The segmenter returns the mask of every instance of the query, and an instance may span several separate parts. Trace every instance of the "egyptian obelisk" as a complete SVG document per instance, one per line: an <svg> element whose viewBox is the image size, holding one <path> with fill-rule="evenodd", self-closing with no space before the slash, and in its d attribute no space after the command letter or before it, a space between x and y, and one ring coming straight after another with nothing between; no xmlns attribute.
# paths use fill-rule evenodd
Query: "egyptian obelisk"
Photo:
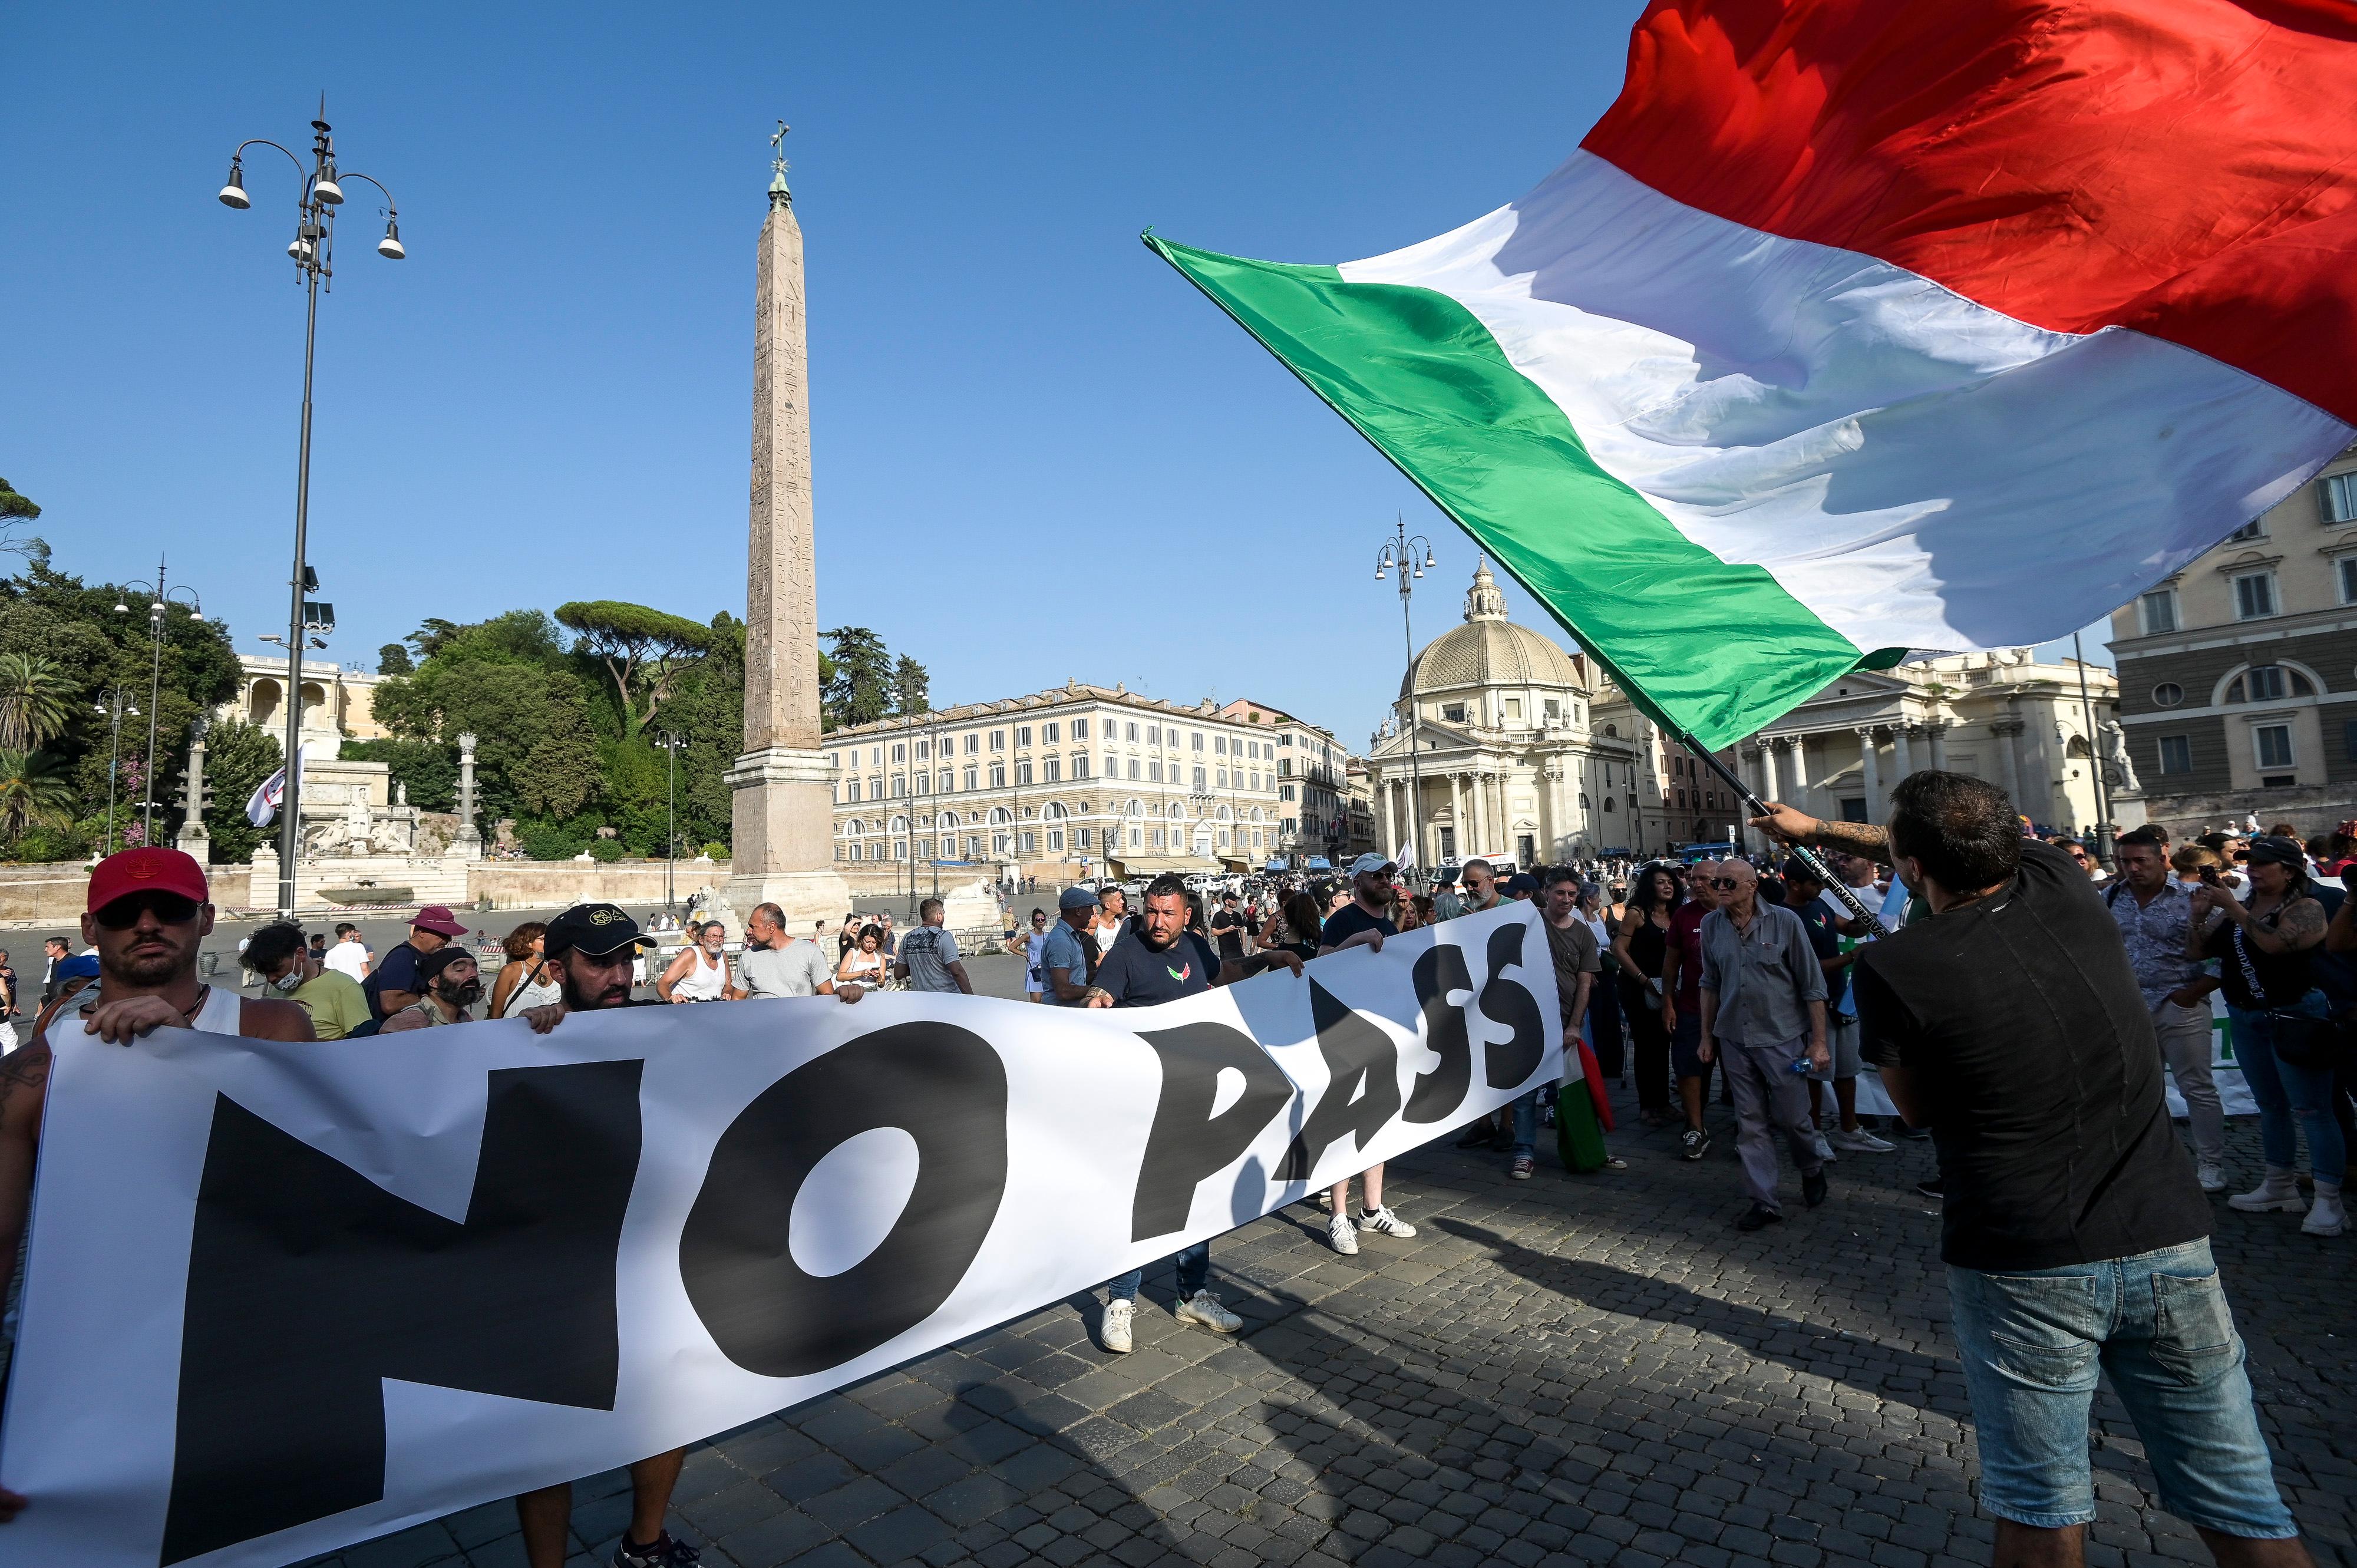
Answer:
<svg viewBox="0 0 2357 1568"><path fill-rule="evenodd" d="M831 862L833 784L819 741L821 732L802 240L785 177L780 121L767 216L759 241L748 582L744 749L726 777L733 793L733 863L726 899L740 920L764 901L781 907L790 931L807 935L813 920L839 918L849 901L848 886Z"/></svg>

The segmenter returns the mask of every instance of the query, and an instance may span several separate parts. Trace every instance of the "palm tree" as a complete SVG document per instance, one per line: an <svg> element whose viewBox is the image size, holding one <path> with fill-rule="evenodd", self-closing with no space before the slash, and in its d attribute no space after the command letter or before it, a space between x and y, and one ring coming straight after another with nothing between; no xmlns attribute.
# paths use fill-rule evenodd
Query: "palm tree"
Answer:
<svg viewBox="0 0 2357 1568"><path fill-rule="evenodd" d="M13 842L32 826L63 826L71 823L75 795L57 759L48 754L0 747L0 836Z"/></svg>
<svg viewBox="0 0 2357 1568"><path fill-rule="evenodd" d="M0 746L21 753L34 749L61 733L66 726L73 687L65 671L52 660L40 655L17 652L0 655Z"/></svg>

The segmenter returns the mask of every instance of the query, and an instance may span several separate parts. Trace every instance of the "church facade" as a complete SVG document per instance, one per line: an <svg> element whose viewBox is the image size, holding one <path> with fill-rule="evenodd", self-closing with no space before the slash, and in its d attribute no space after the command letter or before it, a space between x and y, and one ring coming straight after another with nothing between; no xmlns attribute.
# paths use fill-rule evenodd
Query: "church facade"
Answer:
<svg viewBox="0 0 2357 1568"><path fill-rule="evenodd" d="M1482 562L1466 596L1462 623L1424 647L1412 660L1394 705L1362 767L1372 798L1370 815L1383 853L1395 854L1422 833L1410 852L1420 865L1448 865L1471 858L1509 859L1520 866L1635 849L1636 817L1631 803L1637 754L1631 742L1600 735L1593 721L1602 677L1585 657L1566 651L1545 635L1507 620L1503 594Z"/></svg>

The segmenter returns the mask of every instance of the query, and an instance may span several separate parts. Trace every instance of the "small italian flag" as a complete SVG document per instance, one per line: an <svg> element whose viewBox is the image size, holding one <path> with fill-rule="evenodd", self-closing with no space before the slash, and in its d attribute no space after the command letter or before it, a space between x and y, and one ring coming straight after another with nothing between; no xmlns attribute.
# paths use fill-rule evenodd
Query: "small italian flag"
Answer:
<svg viewBox="0 0 2357 1568"><path fill-rule="evenodd" d="M2357 435L2357 5L2265 0L1655 0L1635 28L1624 92L1572 157L1527 196L1427 242L1337 267L1245 260L1145 237L1491 551L1652 714L1716 748L1760 728L1848 671L1922 653L2026 644L2065 634L2133 597L2293 491Z"/></svg>

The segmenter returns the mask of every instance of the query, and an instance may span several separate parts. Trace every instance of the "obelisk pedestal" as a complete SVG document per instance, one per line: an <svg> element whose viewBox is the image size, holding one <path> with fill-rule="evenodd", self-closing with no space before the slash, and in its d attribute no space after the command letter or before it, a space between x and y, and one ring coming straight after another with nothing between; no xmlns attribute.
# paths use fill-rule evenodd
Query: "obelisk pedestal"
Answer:
<svg viewBox="0 0 2357 1568"><path fill-rule="evenodd" d="M832 864L833 779L819 744L820 718L802 242L779 156L759 242L748 552L744 751L725 777L732 789L733 863L724 897L739 921L763 902L780 906L790 932L808 936L816 919L839 919L851 900L847 884Z"/></svg>

